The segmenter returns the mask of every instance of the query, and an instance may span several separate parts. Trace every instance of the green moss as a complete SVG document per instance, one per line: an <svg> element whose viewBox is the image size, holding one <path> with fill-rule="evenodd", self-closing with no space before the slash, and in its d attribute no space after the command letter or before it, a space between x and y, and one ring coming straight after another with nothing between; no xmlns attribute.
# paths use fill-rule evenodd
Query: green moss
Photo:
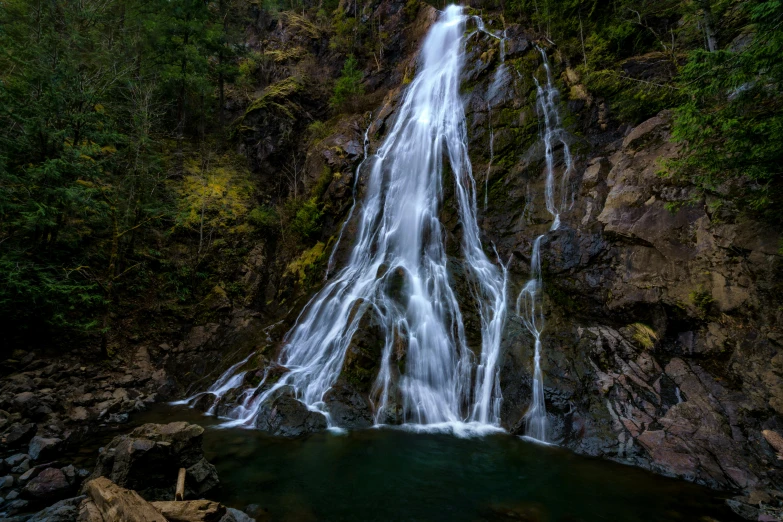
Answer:
<svg viewBox="0 0 783 522"><path fill-rule="evenodd" d="M318 203L317 199L314 197L305 201L297 211L290 225L292 230L304 238L313 236L320 231L321 226L320 221L323 213Z"/></svg>
<svg viewBox="0 0 783 522"><path fill-rule="evenodd" d="M298 283L303 286L307 285L314 269L318 264L324 260L325 256L325 244L319 241L316 245L304 252L287 266L284 275L292 275L296 277Z"/></svg>
<svg viewBox="0 0 783 522"><path fill-rule="evenodd" d="M632 339L641 346L646 349L653 348L658 339L658 336L652 328L642 323L637 322L629 325L628 326L632 333Z"/></svg>
<svg viewBox="0 0 783 522"><path fill-rule="evenodd" d="M295 113L299 111L299 106L289 98L303 90L304 86L300 78L292 76L268 86L248 107L238 123L240 124L250 113L261 110L274 110L281 113L293 121L295 118Z"/></svg>
<svg viewBox="0 0 783 522"><path fill-rule="evenodd" d="M311 193L313 198L320 199L322 198L331 183L335 178L331 170L328 166L324 166L322 172L313 188ZM337 175L339 178L339 172Z"/></svg>
<svg viewBox="0 0 783 522"><path fill-rule="evenodd" d="M273 206L261 205L251 210L248 216L249 222L262 231L271 231L280 225L280 218Z"/></svg>
<svg viewBox="0 0 783 522"><path fill-rule="evenodd" d="M709 313L712 303L715 301L710 292L706 290L701 286L689 293L689 298L693 305L700 311L700 315L705 316Z"/></svg>

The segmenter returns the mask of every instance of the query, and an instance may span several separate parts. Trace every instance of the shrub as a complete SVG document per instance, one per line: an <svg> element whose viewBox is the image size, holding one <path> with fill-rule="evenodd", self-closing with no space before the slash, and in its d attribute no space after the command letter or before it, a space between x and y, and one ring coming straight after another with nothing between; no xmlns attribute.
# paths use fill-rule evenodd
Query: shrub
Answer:
<svg viewBox="0 0 783 522"><path fill-rule="evenodd" d="M305 201L303 205L298 209L291 223L291 229L303 237L307 238L312 236L320 231L320 222L323 212L318 206L318 202L316 198L312 198Z"/></svg>
<svg viewBox="0 0 783 522"><path fill-rule="evenodd" d="M272 206L262 205L251 210L248 217L251 224L262 230L272 230L280 224L280 219L276 211Z"/></svg>
<svg viewBox="0 0 783 522"><path fill-rule="evenodd" d="M340 78L336 82L333 95L329 103L335 108L341 108L347 103L364 94L364 90L361 81L363 76L362 71L358 69L358 64L355 56L349 55L344 64Z"/></svg>

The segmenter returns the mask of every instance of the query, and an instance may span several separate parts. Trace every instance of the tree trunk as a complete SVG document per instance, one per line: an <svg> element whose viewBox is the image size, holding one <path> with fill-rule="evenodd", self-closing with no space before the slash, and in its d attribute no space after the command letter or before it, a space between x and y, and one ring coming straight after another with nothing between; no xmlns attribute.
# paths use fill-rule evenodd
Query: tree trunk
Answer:
<svg viewBox="0 0 783 522"><path fill-rule="evenodd" d="M184 131L186 112L185 106L186 86L186 79L187 59L185 54L189 40L189 33L186 31L183 42L183 55L181 61L181 76L180 91L178 97L176 139L176 150L175 154L176 160L176 173L182 176L184 169L184 163L182 145L184 137Z"/></svg>

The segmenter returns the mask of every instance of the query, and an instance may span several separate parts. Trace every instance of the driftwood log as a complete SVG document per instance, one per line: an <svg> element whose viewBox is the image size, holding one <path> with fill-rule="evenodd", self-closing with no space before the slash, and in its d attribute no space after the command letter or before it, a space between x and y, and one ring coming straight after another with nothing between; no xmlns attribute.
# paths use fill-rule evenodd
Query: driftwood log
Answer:
<svg viewBox="0 0 783 522"><path fill-rule="evenodd" d="M175 494L175 501L184 501L184 495L186 472L186 468L180 468L179 471L176 485Z"/></svg>
<svg viewBox="0 0 783 522"><path fill-rule="evenodd" d="M152 502L151 505L157 510L170 522L218 522L226 514L226 508L217 502L206 500L191 500L189 501L172 501Z"/></svg>
<svg viewBox="0 0 783 522"><path fill-rule="evenodd" d="M141 522L166 522L164 516L134 491L123 488L115 484L105 477L101 477L88 482L83 489L88 496L80 507L80 513L79 520L85 522L124 522L128 521Z"/></svg>

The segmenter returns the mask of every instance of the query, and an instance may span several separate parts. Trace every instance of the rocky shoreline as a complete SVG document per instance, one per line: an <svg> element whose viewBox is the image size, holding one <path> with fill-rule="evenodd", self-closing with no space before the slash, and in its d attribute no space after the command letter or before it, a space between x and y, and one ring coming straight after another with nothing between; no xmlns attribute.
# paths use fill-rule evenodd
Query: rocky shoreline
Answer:
<svg viewBox="0 0 783 522"><path fill-rule="evenodd" d="M106 446L101 448L93 472L70 464L62 466L64 460L51 460L66 443L62 440L35 436L29 442L26 453L16 453L0 461L6 474L0 481L0 520L11 522L113 522L117 521L182 522L252 522L256 519L241 511L204 498L215 491L220 482L215 468L203 455L202 443L203 427L185 422L174 422L167 424L145 424L124 435L118 435ZM174 501L178 472L184 470L184 500ZM264 512L256 506L249 506L258 515ZM6 437L4 450L9 449Z"/></svg>
<svg viewBox="0 0 783 522"><path fill-rule="evenodd" d="M109 370L104 365L80 366L61 360L54 362L29 357L29 361L20 361L19 371L5 378L0 394L0 521L78 521L141 520L136 513L133 518L123 518L121 509L137 509L150 514L148 520L247 522L254 519L245 513L207 499L221 483L214 466L205 459L202 448L203 427L183 422L142 425L131 430L127 424L133 414L143 410L165 394L169 384L164 372L136 363L126 370L119 365ZM726 502L738 514L748 520L770 521L779 520L781 510L774 507L783 497L773 492L754 492ZM87 441L121 432L102 447L95 463L76 458L76 451ZM181 468L187 469L185 502L172 508L177 471ZM244 507L259 520L264 520L264 512L256 506ZM772 431L764 435L779 443Z"/></svg>

